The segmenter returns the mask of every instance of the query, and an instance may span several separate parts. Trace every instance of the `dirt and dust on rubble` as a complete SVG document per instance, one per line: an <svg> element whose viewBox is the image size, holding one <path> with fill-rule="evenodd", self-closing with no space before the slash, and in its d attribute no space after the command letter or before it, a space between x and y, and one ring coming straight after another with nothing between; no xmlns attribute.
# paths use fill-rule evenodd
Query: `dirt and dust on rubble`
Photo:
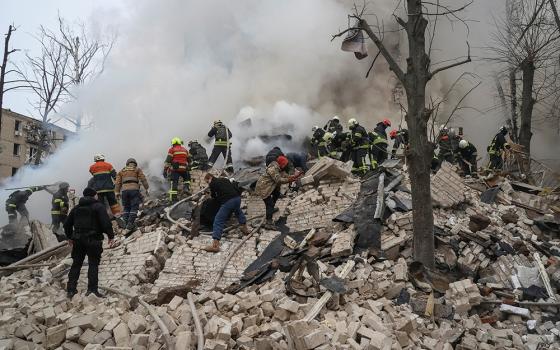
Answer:
<svg viewBox="0 0 560 350"><path fill-rule="evenodd" d="M254 233L243 237L232 221L222 241L221 252L213 254L201 250L211 239L204 227L208 220L200 213L200 229L191 226L203 197L184 202L168 213L164 199L149 199L143 205L138 221L139 229L113 249L105 249L100 267L100 283L108 298L78 295L68 300L64 289L70 261L65 243L48 242L49 228L35 221L28 230L42 250L0 270L0 349L374 349L559 349L560 328L558 290L560 286L558 195L501 177L483 180L459 177L456 168L446 163L432 178L432 194L435 211L436 267L432 270L412 261L412 225L410 187L407 171L391 159L383 169L362 180L353 176L348 164L325 158L315 163L304 176L297 191L285 186L275 214L278 231L258 229L265 205L247 189L242 195L243 207ZM243 186L254 182L263 168L247 168L234 175ZM192 193L205 188L202 172L193 171Z"/></svg>

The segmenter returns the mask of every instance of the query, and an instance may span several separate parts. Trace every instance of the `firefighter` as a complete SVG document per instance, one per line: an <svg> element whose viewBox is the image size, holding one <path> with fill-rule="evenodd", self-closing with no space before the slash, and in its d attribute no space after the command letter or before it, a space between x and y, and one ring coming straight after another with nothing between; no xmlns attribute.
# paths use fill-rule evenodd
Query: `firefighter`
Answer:
<svg viewBox="0 0 560 350"><path fill-rule="evenodd" d="M68 195L69 185L66 181L59 184L59 190L53 194L52 201L51 215L52 221L52 230L58 239L59 235L58 232L61 226L65 221L67 217L69 208L69 200ZM61 241L61 239L58 240Z"/></svg>
<svg viewBox="0 0 560 350"><path fill-rule="evenodd" d="M369 133L370 142L371 146L370 151L370 161L372 170L376 168L381 164L387 159L388 155L387 149L388 145L386 129L391 126L390 120L384 119L383 121L378 123L373 131L374 132Z"/></svg>
<svg viewBox="0 0 560 350"><path fill-rule="evenodd" d="M444 161L446 161L453 164L455 158L453 152L452 140L449 134L449 129L444 126L446 125L440 125L440 131L438 137L438 146L439 150L438 155L438 160L440 164Z"/></svg>
<svg viewBox="0 0 560 350"><path fill-rule="evenodd" d="M89 172L93 176L88 185L96 191L99 201L104 204L105 200L106 200L114 217L120 214L121 210L115 195L114 181L116 178L117 173L111 164L105 161L106 157L102 154L96 154L94 157L94 164L90 166Z"/></svg>
<svg viewBox="0 0 560 350"><path fill-rule="evenodd" d="M458 159L464 174L465 175L469 175L476 176L477 170L477 149L473 144L468 141L463 139L459 142L458 149Z"/></svg>
<svg viewBox="0 0 560 350"><path fill-rule="evenodd" d="M68 242L72 249L71 255L72 263L68 276L67 291L67 297L72 298L77 292L77 285L84 259L88 256L88 283L86 296L93 294L99 297L103 297L98 290L98 268L103 250L102 246L103 242L103 232L109 237L109 248L114 247L114 233L111 221L103 204L97 200L97 194L95 190L89 187L83 190L83 196L79 201L78 205L71 210L64 224L64 229Z"/></svg>
<svg viewBox="0 0 560 350"><path fill-rule="evenodd" d="M326 133L323 129L318 127L319 126L313 126L312 129L313 134L311 139L311 143L315 150L314 154L316 158L320 158L324 156L327 156L328 152L326 147L326 143L324 139L325 133Z"/></svg>
<svg viewBox="0 0 560 350"><path fill-rule="evenodd" d="M336 159L338 158L338 154L335 147L333 145L333 141L334 137L333 133L327 131L323 137L323 139L325 143L325 147L327 152L326 155L327 156L331 158Z"/></svg>
<svg viewBox="0 0 560 350"><path fill-rule="evenodd" d="M350 145L352 152L351 158L353 162L352 173L359 175L365 175L368 170L367 159L369 151L369 139L366 131L358 122L355 118L351 118L348 122L349 128L350 129L349 136Z"/></svg>
<svg viewBox="0 0 560 350"><path fill-rule="evenodd" d="M498 133L494 137L491 143L487 149L490 159L490 169L494 169L501 170L503 167L503 155L504 149L509 149L510 147L505 137L508 132L506 125L499 128Z"/></svg>
<svg viewBox="0 0 560 350"><path fill-rule="evenodd" d="M391 153L392 158L395 158L398 150L401 146L404 148L406 155L406 150L408 150L409 144L409 134L407 129L402 129L398 131L393 129L390 133L390 138L394 141Z"/></svg>
<svg viewBox="0 0 560 350"><path fill-rule="evenodd" d="M343 131L343 127L338 116L334 116L332 119L327 122L323 129L327 132L329 132L334 135L335 134L344 132Z"/></svg>
<svg viewBox="0 0 560 350"><path fill-rule="evenodd" d="M117 175L115 183L115 190L117 199L122 199L123 210L123 214L121 217L123 221L123 228L130 232L136 228L135 223L140 205L143 200L142 194L140 192L140 187L142 184L147 194L149 190L149 184L142 170L138 166L137 162L134 158L130 158L126 161L126 165Z"/></svg>
<svg viewBox="0 0 560 350"><path fill-rule="evenodd" d="M212 150L208 164L209 168L213 167L220 154L225 158L227 152L226 170L233 171L233 167L231 147L231 142L232 134L230 130L225 126L221 120L218 120L214 122L212 129L208 133L208 137L210 138L214 137L215 139L214 146Z"/></svg>
<svg viewBox="0 0 560 350"><path fill-rule="evenodd" d="M189 153L191 157L191 169L204 170L209 170L208 158L206 150L197 140L193 140L188 143Z"/></svg>
<svg viewBox="0 0 560 350"><path fill-rule="evenodd" d="M25 205L31 195L35 192L45 189L45 186L38 186L34 187L31 187L24 190L18 190L11 193L5 203L5 208L8 215L9 220L9 224L15 224L17 221L17 213L21 214L20 215L20 221L23 216L29 221L29 213Z"/></svg>
<svg viewBox="0 0 560 350"><path fill-rule="evenodd" d="M164 171L163 174L165 178L169 178L171 183L169 193L169 198L171 202L176 202L178 195L178 189L179 179L183 180L183 192L189 192L190 182L190 175L188 169L188 162L189 154L186 148L182 147L182 142L180 138L176 137L171 140L172 147L168 151L167 157L165 161Z"/></svg>
<svg viewBox="0 0 560 350"><path fill-rule="evenodd" d="M349 132L344 132L342 133L338 133L334 135L331 145L335 151L339 154L338 159L343 162L350 161L352 152L349 140Z"/></svg>

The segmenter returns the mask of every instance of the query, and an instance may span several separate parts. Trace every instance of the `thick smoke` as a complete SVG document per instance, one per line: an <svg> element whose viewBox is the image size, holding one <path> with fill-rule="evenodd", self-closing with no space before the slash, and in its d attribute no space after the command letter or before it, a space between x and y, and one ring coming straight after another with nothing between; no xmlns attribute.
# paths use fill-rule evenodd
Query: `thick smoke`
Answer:
<svg viewBox="0 0 560 350"><path fill-rule="evenodd" d="M93 123L93 127L79 134L76 141L68 142L39 169L22 169L7 187L67 181L80 193L89 178L88 168L95 153L104 153L118 171L128 157L136 157L150 174L159 176L170 139L175 136L203 141L214 119L220 119L233 126L233 157L250 156L265 152L270 145L243 143L239 137L253 133L285 131L285 124L298 126L290 131L296 141L309 134L312 124L322 124L335 113L346 119L355 116L371 127L376 119L399 111L390 101L387 83L390 75L381 63L376 70L376 79L363 79L369 64L368 60L356 61L352 54L340 51L340 41L330 42L331 35L347 26L346 14L351 10L349 4L331 0L287 1L257 0L234 2L225 0L201 1L172 0L161 2L135 1L127 20L119 29L120 36L103 73L95 82L81 91L78 106ZM48 221L50 198L45 192L33 195L28 203L32 217ZM250 114L255 120L251 129L234 128L233 121L244 120L243 114ZM2 201L10 193L4 190ZM69 106L67 110L76 110L76 106Z"/></svg>

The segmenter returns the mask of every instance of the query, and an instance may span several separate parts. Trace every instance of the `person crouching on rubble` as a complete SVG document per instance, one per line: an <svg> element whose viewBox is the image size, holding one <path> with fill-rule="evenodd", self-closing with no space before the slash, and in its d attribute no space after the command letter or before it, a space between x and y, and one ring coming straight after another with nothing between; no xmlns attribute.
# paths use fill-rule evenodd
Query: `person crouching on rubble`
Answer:
<svg viewBox="0 0 560 350"><path fill-rule="evenodd" d="M240 225L240 231L245 235L250 234L246 224L246 218L241 208L241 200L240 193L234 184L229 179L221 177L214 177L211 173L207 173L204 178L210 189L211 197L218 201L220 205L220 207L214 219L213 226L212 241L212 245L202 248L207 251L215 253L220 251L220 241L226 223L232 213L234 213L237 218Z"/></svg>
<svg viewBox="0 0 560 350"><path fill-rule="evenodd" d="M86 296L90 294L94 294L98 297L103 297L98 290L98 269L102 253L103 233L107 235L109 239L108 243L110 248L115 246L113 229L110 218L104 206L97 198L97 193L94 189L87 187L83 192L83 197L79 199L79 204L71 210L64 224L64 230L69 244L72 248L71 257L73 261L68 275L67 294L68 298L72 298L77 292L77 286L81 268L84 260L87 254L88 260L88 284Z"/></svg>
<svg viewBox="0 0 560 350"><path fill-rule="evenodd" d="M284 156L279 156L276 160L270 163L266 169L266 171L258 180L255 189L255 194L261 197L265 203L266 209L266 223L263 228L273 230L277 229L272 220L275 205L280 196L280 189L281 185L296 181L301 174L300 172L296 172L294 175L288 176L284 171L290 161Z"/></svg>

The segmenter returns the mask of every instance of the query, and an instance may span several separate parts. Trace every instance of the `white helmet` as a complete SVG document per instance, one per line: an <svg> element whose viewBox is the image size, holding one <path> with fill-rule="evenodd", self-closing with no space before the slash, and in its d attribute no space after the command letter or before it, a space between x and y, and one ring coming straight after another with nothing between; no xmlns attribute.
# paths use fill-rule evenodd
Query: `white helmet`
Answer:
<svg viewBox="0 0 560 350"><path fill-rule="evenodd" d="M332 140L334 136L332 133L328 132L327 131L323 137L323 140L326 141Z"/></svg>
<svg viewBox="0 0 560 350"><path fill-rule="evenodd" d="M468 141L463 139L463 141L462 139L459 143L459 148L463 149L467 147L469 143Z"/></svg>
<svg viewBox="0 0 560 350"><path fill-rule="evenodd" d="M104 155L99 153L99 154L94 155L94 160L95 162L99 161L103 161L105 160L105 156Z"/></svg>
<svg viewBox="0 0 560 350"><path fill-rule="evenodd" d="M340 121L340 118L336 115L331 119L334 120Z"/></svg>
<svg viewBox="0 0 560 350"><path fill-rule="evenodd" d="M358 123L356 119L354 118L352 118L348 120L348 124L349 126L353 126L358 125Z"/></svg>
<svg viewBox="0 0 560 350"><path fill-rule="evenodd" d="M317 126L313 126L312 128L312 132L314 132L320 128Z"/></svg>

